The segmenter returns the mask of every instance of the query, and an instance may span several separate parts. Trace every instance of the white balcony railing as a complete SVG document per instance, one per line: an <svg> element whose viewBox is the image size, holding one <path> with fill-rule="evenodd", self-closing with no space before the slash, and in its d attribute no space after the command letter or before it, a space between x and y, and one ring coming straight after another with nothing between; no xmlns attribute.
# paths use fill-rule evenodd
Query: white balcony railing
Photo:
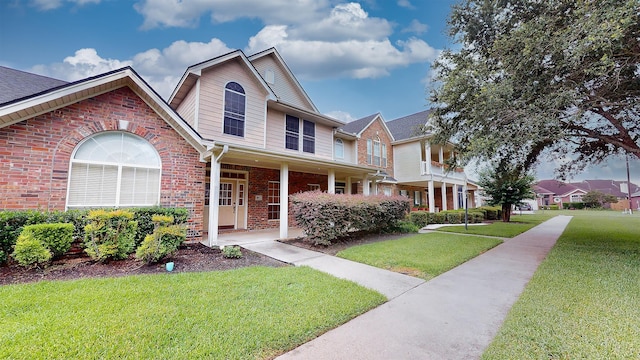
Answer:
<svg viewBox="0 0 640 360"><path fill-rule="evenodd" d="M434 175L452 179L463 180L466 178L465 173L459 169L451 171L447 171L446 167L443 164L431 161L431 163L425 161L421 161L421 166L420 170L422 175Z"/></svg>

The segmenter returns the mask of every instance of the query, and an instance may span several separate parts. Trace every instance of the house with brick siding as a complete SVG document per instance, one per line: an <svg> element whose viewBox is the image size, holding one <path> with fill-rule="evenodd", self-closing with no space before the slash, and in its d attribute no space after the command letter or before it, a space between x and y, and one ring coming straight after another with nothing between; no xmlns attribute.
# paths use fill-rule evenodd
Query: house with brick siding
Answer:
<svg viewBox="0 0 640 360"><path fill-rule="evenodd" d="M24 209L57 210L93 207L144 206L158 205L187 208L190 212L188 234L189 238L200 238L202 234L207 147L210 142L202 138L132 69L128 67L74 82L65 82L0 66L0 196L0 209Z"/></svg>
<svg viewBox="0 0 640 360"><path fill-rule="evenodd" d="M439 145L431 142L432 134L422 131L428 122L429 110L427 110L386 122L381 114L377 113L351 122L338 129L336 133L336 142L342 139L345 151L355 154L350 157L357 159L358 163L376 168L376 172L365 179L366 187L359 184L358 191L364 193L400 194L411 198L415 207L424 206L431 212L463 208L465 204L463 192L466 186L467 191L468 207L475 207L474 200L478 186L468 181L462 168L449 171L444 163L454 155L454 149L452 144ZM349 135L353 138L340 138Z"/></svg>
<svg viewBox="0 0 640 360"><path fill-rule="evenodd" d="M570 208L570 203L575 202L582 202L582 197L590 191L597 191L614 196L618 199L617 203L608 204L607 206L614 210L635 209L640 209L640 187L632 182L629 189L626 181L608 180L585 180L577 182L564 182L553 179L539 180L533 187L536 194L536 200L539 207L553 205L557 205L561 209ZM632 197L629 199L629 192Z"/></svg>

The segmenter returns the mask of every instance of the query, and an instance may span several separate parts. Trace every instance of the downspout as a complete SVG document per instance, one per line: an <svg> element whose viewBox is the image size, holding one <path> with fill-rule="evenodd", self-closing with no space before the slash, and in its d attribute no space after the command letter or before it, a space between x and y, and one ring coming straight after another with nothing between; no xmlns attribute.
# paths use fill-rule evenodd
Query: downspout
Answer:
<svg viewBox="0 0 640 360"><path fill-rule="evenodd" d="M219 212L219 200L220 178L220 162L223 156L227 153L229 148L228 145L224 145L220 154L214 158L212 156L212 161L210 177L210 186L209 191L210 195L209 210L209 222L207 246L211 247L217 243L219 218L218 216Z"/></svg>

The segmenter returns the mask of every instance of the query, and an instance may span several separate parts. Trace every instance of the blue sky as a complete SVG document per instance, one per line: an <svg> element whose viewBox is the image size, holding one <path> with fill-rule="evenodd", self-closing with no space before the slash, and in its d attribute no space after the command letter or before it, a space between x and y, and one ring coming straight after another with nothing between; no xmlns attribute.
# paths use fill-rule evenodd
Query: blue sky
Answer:
<svg viewBox="0 0 640 360"><path fill-rule="evenodd" d="M356 2L325 0L134 0L0 0L0 65L71 81L130 65L166 99L187 67L235 49L242 49L248 55L275 46L321 112L345 121L357 119L379 111L386 120L390 120L426 109L430 65L442 49L453 46L446 32L446 19L455 0L367 0ZM603 167L593 168L573 179L598 178L626 178L623 162L613 161ZM538 178L552 178L552 164L544 163L539 168ZM632 178L640 184L640 160L632 162Z"/></svg>

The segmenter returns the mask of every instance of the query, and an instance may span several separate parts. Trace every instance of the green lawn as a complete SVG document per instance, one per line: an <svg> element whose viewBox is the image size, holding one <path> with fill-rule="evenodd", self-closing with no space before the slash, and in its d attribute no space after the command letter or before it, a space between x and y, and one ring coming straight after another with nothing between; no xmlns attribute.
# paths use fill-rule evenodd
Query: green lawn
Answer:
<svg viewBox="0 0 640 360"><path fill-rule="evenodd" d="M0 287L0 358L21 359L101 359L105 358L156 359L204 358L225 359L265 359L291 349L384 302L386 298L378 293L305 267L266 268L255 267L223 272L183 273L36 283Z"/></svg>
<svg viewBox="0 0 640 360"><path fill-rule="evenodd" d="M464 225L458 226L447 226L436 229L439 231L478 235L493 236L511 238L516 236L555 216L559 214L557 211L548 211L542 212L540 211L535 214L529 215L516 215L513 213L511 217L511 222L505 223L501 221L497 221L487 225L477 225L469 226L465 229Z"/></svg>
<svg viewBox="0 0 640 360"><path fill-rule="evenodd" d="M351 247L338 253L337 256L377 267L407 274L428 280L461 264L503 242L499 239L452 234L434 233L416 235L398 239Z"/></svg>
<svg viewBox="0 0 640 360"><path fill-rule="evenodd" d="M568 211L560 213L575 216L566 230L540 267L520 298L513 307L497 337L484 354L483 359L640 359L640 215L623 215L615 212L597 211Z"/></svg>

